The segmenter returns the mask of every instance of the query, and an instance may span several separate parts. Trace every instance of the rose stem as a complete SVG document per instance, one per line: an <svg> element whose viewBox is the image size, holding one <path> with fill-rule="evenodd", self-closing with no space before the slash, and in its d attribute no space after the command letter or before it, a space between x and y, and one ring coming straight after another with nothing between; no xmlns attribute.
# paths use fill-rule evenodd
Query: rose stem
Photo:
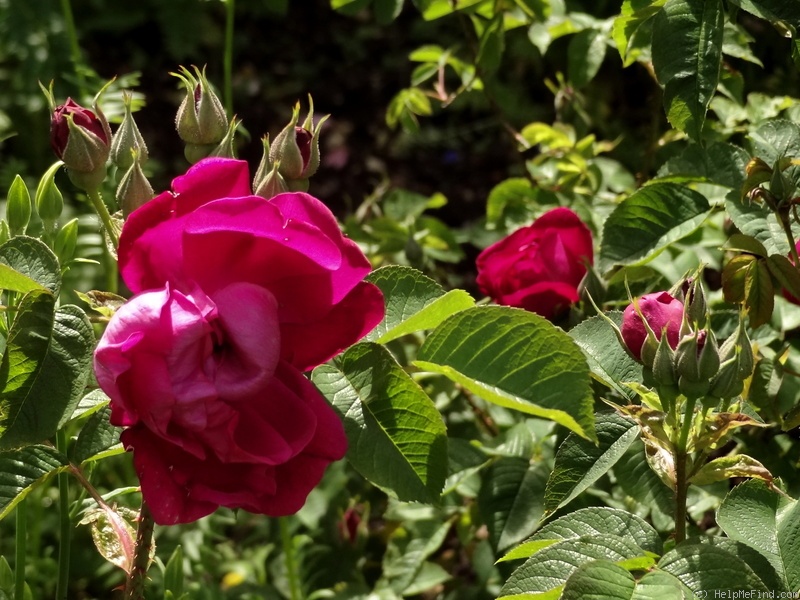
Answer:
<svg viewBox="0 0 800 600"><path fill-rule="evenodd" d="M153 534L154 522L148 506L143 499L140 513L135 550L132 567L126 583L124 600L145 600L144 592L146 573L149 565Z"/></svg>
<svg viewBox="0 0 800 600"><path fill-rule="evenodd" d="M59 542L58 577L56 595L56 600L66 600L68 589L70 561L71 526L70 511L69 486L70 477L68 473L62 472L57 475L59 494L60 537ZM58 451L66 455L68 439L66 430L63 428L56 433L56 446Z"/></svg>
<svg viewBox="0 0 800 600"><path fill-rule="evenodd" d="M119 244L119 240L113 225L110 214L97 189L89 189L87 194L94 208L101 220L115 250Z"/></svg>
<svg viewBox="0 0 800 600"><path fill-rule="evenodd" d="M289 528L288 517L279 517L278 519L283 550L285 559L291 600L302 600L302 594L297 575L293 541Z"/></svg>
<svg viewBox="0 0 800 600"><path fill-rule="evenodd" d="M15 592L14 596L15 600L24 600L25 578L27 530L27 503L24 498L16 507L15 558Z"/></svg>
<svg viewBox="0 0 800 600"><path fill-rule="evenodd" d="M693 397L688 397L684 406L683 420L676 446L675 457L676 495L675 520L675 541L677 545L686 539L687 493L688 485L686 468L688 456L686 451L688 436L694 417L694 410L697 398Z"/></svg>

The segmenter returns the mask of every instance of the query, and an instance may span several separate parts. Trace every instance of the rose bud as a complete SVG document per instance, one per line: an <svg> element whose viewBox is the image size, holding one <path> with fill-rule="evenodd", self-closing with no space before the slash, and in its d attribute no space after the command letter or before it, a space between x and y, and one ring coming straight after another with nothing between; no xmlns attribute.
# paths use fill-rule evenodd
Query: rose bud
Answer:
<svg viewBox="0 0 800 600"><path fill-rule="evenodd" d="M101 184L106 175L105 166L109 158L111 135L110 128L106 119L95 101L94 111L84 108L68 98L66 102L54 109L51 120L51 145L58 158L63 161L74 184L84 190L96 188Z"/></svg>
<svg viewBox="0 0 800 600"><path fill-rule="evenodd" d="M309 112L302 126L297 125L299 117L299 103L294 107L292 117L289 123L276 137L269 153L269 159L272 164L279 164L278 170L291 191L304 191L308 189L308 180L317 170L320 164L319 141L319 135L323 124L329 116L322 117L314 126L313 117L313 102L309 96Z"/></svg>
<svg viewBox="0 0 800 600"><path fill-rule="evenodd" d="M209 155L225 137L229 129L227 116L224 108L205 76L205 71L194 67L195 75L184 67L180 67L181 73L171 73L182 81L186 89L186 95L178 110L176 118L176 128L179 136L186 143L185 156L192 164Z"/></svg>
<svg viewBox="0 0 800 600"><path fill-rule="evenodd" d="M145 163L149 156L146 144L132 116L131 104L132 100L131 94L126 92L123 96L125 114L122 122L112 138L111 149L112 162L123 172L128 170L136 160L140 165ZM136 153L135 161L132 151Z"/></svg>
<svg viewBox="0 0 800 600"><path fill-rule="evenodd" d="M579 300L579 286L593 260L593 245L591 232L575 213L568 208L558 207L545 213L531 225L520 229L481 252L476 261L478 284L482 292L499 304L526 309L547 318L557 317Z"/></svg>
<svg viewBox="0 0 800 600"><path fill-rule="evenodd" d="M123 216L125 219L135 210L150 200L155 196L153 189L141 168L141 160L137 152L137 148L130 151L131 157L131 165L121 179L118 187L116 191L116 198L118 205L122 208Z"/></svg>
<svg viewBox="0 0 800 600"><path fill-rule="evenodd" d="M626 346L634 358L641 361L645 344L651 332L654 336L653 342L648 342L653 345L653 355L657 346L656 342L660 340L665 330L668 342L673 349L678 345L684 307L681 302L666 292L657 292L642 296L626 308L623 314L621 334Z"/></svg>

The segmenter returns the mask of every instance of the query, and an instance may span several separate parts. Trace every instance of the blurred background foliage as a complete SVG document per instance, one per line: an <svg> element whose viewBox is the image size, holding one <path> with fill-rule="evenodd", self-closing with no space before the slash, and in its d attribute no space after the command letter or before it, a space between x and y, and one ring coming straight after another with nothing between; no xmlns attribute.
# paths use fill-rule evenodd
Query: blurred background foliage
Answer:
<svg viewBox="0 0 800 600"><path fill-rule="evenodd" d="M231 83L233 111L243 122L237 151L255 169L261 155L261 135L282 130L295 103L313 95L317 114L332 114L322 133L322 164L309 189L333 208L351 236L366 247L375 265L397 263L414 265L447 285L474 291L474 257L481 248L533 217L542 206L570 203L596 229L619 197L650 178L687 147L663 115L661 90L645 55L624 62L612 41L613 19L620 14L619 0L570 0L458 1L459 7L486 6L487 14L509 13L495 49L481 43L475 27L492 27L492 19L474 21L468 11L448 12L450 0L391 2L376 0L236 0L235 5L213 0L60 0L0 0L0 190L7 190L18 172L31 188L54 159L48 144L49 113L39 85L53 81L56 98L73 97L86 106L107 80L118 78L101 105L112 120L122 117L119 89L137 91L136 119L151 152L146 172L158 192L187 167L173 123L183 92L173 73L181 65L206 65L209 81L223 85L226 11L232 8L235 21ZM498 535L491 525L493 498L481 500L477 473L492 456L513 462L535 454L543 466L525 471L525 481L535 489L546 479L558 440L550 423L521 418L493 405L480 405L439 379L427 389L445 414L453 443L451 479L441 507L422 507L393 501L342 464L333 468L285 533L272 520L223 510L193 526L158 530L158 566L151 568L153 598L242 598L289 598L291 582L280 546L282 533L296 545L301 586L305 598L397 597L486 599L495 597L511 568L496 564ZM800 72L791 62L787 39L767 22L742 12L727 33L723 92L711 106L708 138L741 143L749 123L781 114L798 115ZM30 564L27 577L35 599L53 596L57 521L55 487L43 487L30 498ZM78 528L73 545L73 598L108 598L123 574L97 555L86 528ZM80 218L79 256L105 261L103 244L87 202L66 179L58 180L67 200L64 218ZM128 456L121 454L99 463L92 478L103 491L124 490L115 500L134 508L138 499L125 486L135 479ZM103 289L103 269L77 265L67 289ZM601 482L580 504L625 502L610 481ZM768 454L783 458L774 471L797 461L798 445L766 440ZM726 491L713 486L694 499L694 515L699 521ZM0 522L0 554L13 557L13 521ZM519 517L534 524L543 509L532 500ZM9 576L0 560L0 598ZM442 18L422 18L426 11L442 9ZM481 453L464 441L481 440Z"/></svg>

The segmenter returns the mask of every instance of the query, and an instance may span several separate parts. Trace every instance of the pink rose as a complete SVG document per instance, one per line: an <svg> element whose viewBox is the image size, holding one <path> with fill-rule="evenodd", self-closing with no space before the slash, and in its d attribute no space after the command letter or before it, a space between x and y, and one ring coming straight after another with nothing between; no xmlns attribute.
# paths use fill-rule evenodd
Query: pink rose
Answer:
<svg viewBox="0 0 800 600"><path fill-rule="evenodd" d="M499 304L527 309L548 318L556 317L579 299L578 286L593 261L593 245L591 232L572 210L562 207L546 212L531 225L520 229L481 252L476 261L478 273L477 282L481 290Z"/></svg>
<svg viewBox="0 0 800 600"><path fill-rule="evenodd" d="M361 280L371 268L357 245L343 236L333 215L321 202L304 193L286 193L269 200L251 194L247 164L237 160L213 158L202 160L173 182L173 191L163 193L130 215L120 237L119 260L121 275L134 295L111 319L94 355L99 386L111 397L112 423L126 428L121 437L126 448L132 450L143 493L157 523L170 524L193 521L223 506L276 516L297 512L329 463L345 456L346 440L340 419L302 372L328 360L369 332L383 317L383 298L378 288Z"/></svg>
<svg viewBox="0 0 800 600"><path fill-rule="evenodd" d="M664 291L645 295L639 298L637 302L642 315L654 333L657 339L660 340L665 330L668 342L673 349L677 347L680 337L680 331L684 308L681 301L673 297L668 293ZM623 340L634 357L640 360L642 348L647 336L647 331L641 317L637 313L632 303L624 310L621 331Z"/></svg>

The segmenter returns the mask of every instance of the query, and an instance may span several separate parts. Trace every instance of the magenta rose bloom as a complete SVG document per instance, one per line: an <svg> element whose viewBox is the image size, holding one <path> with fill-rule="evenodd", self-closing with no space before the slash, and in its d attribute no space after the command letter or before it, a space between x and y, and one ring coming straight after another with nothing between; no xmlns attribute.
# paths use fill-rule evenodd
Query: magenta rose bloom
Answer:
<svg viewBox="0 0 800 600"><path fill-rule="evenodd" d="M342 236L334 216L321 202L304 193L284 193L270 200L252 195L246 162L214 158L202 160L173 182L173 192L165 192L131 214L120 236L119 271L134 295L111 319L95 353L95 369L100 386L111 398L111 423L124 427L122 443L132 451L144 498L158 524L190 523L222 506L275 516L298 511L329 463L345 456L346 440L341 421L303 372L330 359L370 331L383 318L383 297L376 286L362 281L371 266L356 244Z"/></svg>
<svg viewBox="0 0 800 600"><path fill-rule="evenodd" d="M593 261L593 245L591 232L572 210L562 207L547 211L531 225L520 229L481 252L476 261L478 274L477 282L482 292L499 304L526 309L548 318L556 317L579 299L578 286Z"/></svg>
<svg viewBox="0 0 800 600"><path fill-rule="evenodd" d="M645 319L659 341L666 330L668 344L674 349L677 347L680 337L680 330L684 311L684 307L681 301L671 296L668 292L663 291L644 295L637 300L641 314ZM641 358L641 351L647 336L647 331L641 317L637 313L632 303L624 310L621 330L621 334L624 341L631 353L637 360Z"/></svg>

